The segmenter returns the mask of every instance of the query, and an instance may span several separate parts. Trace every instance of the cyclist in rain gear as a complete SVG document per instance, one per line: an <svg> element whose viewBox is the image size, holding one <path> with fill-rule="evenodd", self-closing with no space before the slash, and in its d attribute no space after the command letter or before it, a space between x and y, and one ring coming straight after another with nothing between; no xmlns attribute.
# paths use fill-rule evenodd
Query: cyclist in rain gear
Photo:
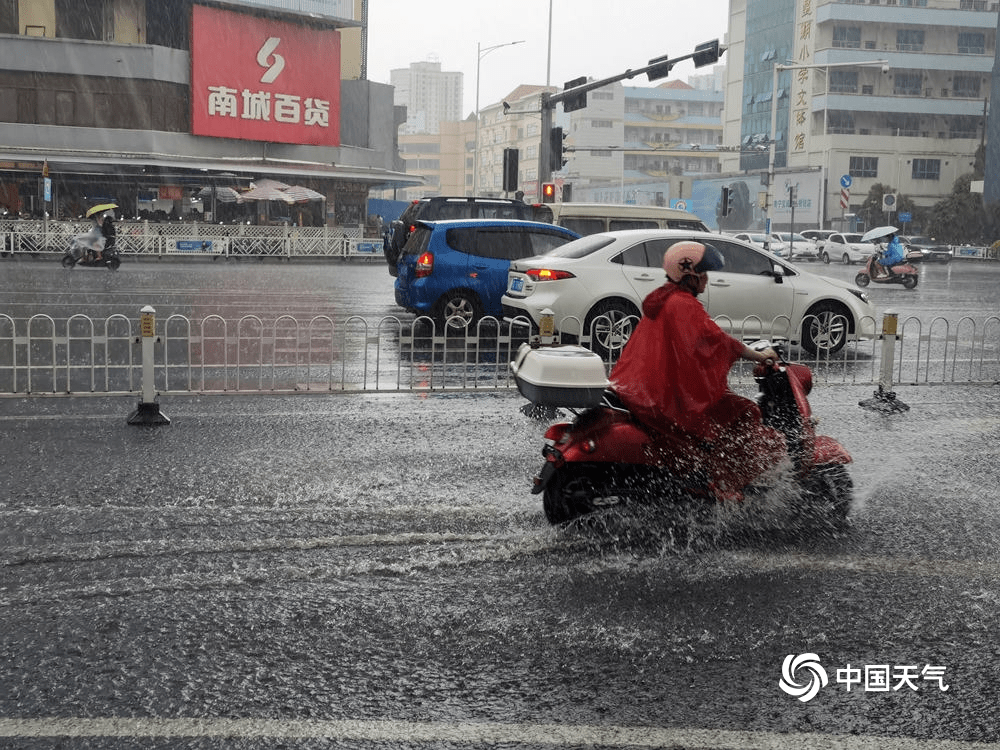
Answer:
<svg viewBox="0 0 1000 750"><path fill-rule="evenodd" d="M761 363L778 358L773 348L757 352L725 332L710 317L697 298L706 288L709 272L723 269L724 259L714 246L686 240L673 245L665 252L663 265L668 281L648 295L643 304L643 316L609 377L613 388L632 414L653 430L686 432L694 444L711 445L711 452L725 460L719 461L709 480L719 495L726 497L738 496L744 486L774 464L779 454L784 452L784 439L775 430L763 426L757 404L728 390L729 367L739 358Z"/></svg>

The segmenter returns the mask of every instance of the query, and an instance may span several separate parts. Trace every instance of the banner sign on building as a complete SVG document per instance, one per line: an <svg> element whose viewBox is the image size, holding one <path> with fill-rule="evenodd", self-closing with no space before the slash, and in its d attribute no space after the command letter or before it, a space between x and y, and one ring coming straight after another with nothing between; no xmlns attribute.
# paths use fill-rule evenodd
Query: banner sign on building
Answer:
<svg viewBox="0 0 1000 750"><path fill-rule="evenodd" d="M340 36L337 30L310 28L287 22L196 5L192 7L191 74L192 134L268 142L331 146L340 146Z"/></svg>

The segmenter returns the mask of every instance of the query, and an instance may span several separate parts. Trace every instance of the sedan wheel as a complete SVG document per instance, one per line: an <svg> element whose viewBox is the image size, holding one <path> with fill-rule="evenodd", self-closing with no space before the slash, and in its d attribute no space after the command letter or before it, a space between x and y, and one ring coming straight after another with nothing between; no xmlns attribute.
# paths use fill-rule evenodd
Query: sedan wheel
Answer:
<svg viewBox="0 0 1000 750"><path fill-rule="evenodd" d="M845 253L843 254L842 260L844 265L850 265L851 263L851 259L849 254Z"/></svg>
<svg viewBox="0 0 1000 750"><path fill-rule="evenodd" d="M585 332L592 336L591 348L603 358L608 359L620 355L636 326L640 315L632 304L621 300L610 300L601 303L591 310L586 319Z"/></svg>
<svg viewBox="0 0 1000 750"><path fill-rule="evenodd" d="M841 349L846 343L849 332L849 320L847 311L839 305L829 302L825 302L817 305L804 316L802 327L802 347L811 354L821 353L827 355L835 353Z"/></svg>

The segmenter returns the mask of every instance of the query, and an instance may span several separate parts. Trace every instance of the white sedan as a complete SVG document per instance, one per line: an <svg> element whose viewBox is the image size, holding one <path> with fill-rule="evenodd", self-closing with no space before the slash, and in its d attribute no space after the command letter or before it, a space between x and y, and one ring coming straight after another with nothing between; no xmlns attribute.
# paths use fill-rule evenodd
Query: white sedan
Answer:
<svg viewBox="0 0 1000 750"><path fill-rule="evenodd" d="M607 358L623 348L640 316L644 297L666 281L661 263L665 250L678 241L693 240L714 245L725 258L725 269L710 273L707 291L699 297L712 317L726 330L745 339L784 337L798 342L810 353L833 353L841 349L852 335L865 339L875 336L875 309L865 292L850 284L810 274L748 244L722 234L679 230L651 229L601 233L575 240L547 254L511 262L506 293L502 299L504 318L538 327L543 310L552 310L557 331L568 336L590 336L594 350Z"/></svg>
<svg viewBox="0 0 1000 750"><path fill-rule="evenodd" d="M861 233L834 233L827 238L821 252L821 259L826 263L841 262L847 265L854 263L863 263L879 249L874 243L863 242Z"/></svg>
<svg viewBox="0 0 1000 750"><path fill-rule="evenodd" d="M785 244L788 249L788 254L781 257L787 257L791 260L804 260L815 261L819 259L819 249L817 243L798 233L786 232L779 232L774 234Z"/></svg>
<svg viewBox="0 0 1000 750"><path fill-rule="evenodd" d="M759 248L768 250L775 255L779 257L787 257L788 249L788 244L784 241L775 233L767 234L760 232L742 232L735 234L735 238Z"/></svg>

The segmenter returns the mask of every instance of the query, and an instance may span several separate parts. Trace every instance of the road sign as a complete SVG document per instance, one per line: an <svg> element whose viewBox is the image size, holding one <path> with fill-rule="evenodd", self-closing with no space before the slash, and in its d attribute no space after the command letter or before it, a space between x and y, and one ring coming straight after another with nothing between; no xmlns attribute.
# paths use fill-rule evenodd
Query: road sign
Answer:
<svg viewBox="0 0 1000 750"><path fill-rule="evenodd" d="M671 203L671 207L680 210L687 210L687 201L682 199L676 199Z"/></svg>
<svg viewBox="0 0 1000 750"><path fill-rule="evenodd" d="M846 189L851 187L853 183L852 177L848 174L843 174L840 180L841 187Z"/></svg>
<svg viewBox="0 0 1000 750"><path fill-rule="evenodd" d="M849 205L850 191L847 187L842 187L841 191L840 204L841 208L847 209Z"/></svg>
<svg viewBox="0 0 1000 750"><path fill-rule="evenodd" d="M898 217L899 222L905 223L912 221L912 214L909 212L899 212Z"/></svg>
<svg viewBox="0 0 1000 750"><path fill-rule="evenodd" d="M47 203L52 200L51 192L52 194L52 181L50 177L44 177L44 199Z"/></svg>

